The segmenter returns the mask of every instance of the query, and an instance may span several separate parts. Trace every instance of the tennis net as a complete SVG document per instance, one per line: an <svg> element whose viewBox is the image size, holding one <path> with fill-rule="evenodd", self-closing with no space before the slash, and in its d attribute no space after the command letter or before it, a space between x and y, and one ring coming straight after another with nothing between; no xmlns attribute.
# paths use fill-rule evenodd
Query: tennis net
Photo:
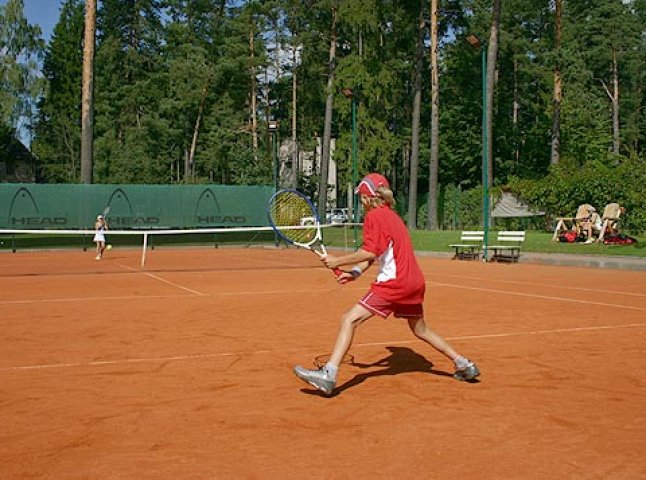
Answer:
<svg viewBox="0 0 646 480"><path fill-rule="evenodd" d="M221 257L204 253L228 247L246 249L270 249L291 248L281 241L271 227L240 227L236 228L118 230L106 231L106 245L110 246L105 252L101 262L95 261L96 247L93 241L94 230L40 230L0 229L0 276L63 274L143 270L194 270L236 268L221 261ZM330 249L354 250L361 241L361 224L322 224L323 241ZM240 268L252 268L244 262L238 262ZM192 251L200 251L196 256Z"/></svg>

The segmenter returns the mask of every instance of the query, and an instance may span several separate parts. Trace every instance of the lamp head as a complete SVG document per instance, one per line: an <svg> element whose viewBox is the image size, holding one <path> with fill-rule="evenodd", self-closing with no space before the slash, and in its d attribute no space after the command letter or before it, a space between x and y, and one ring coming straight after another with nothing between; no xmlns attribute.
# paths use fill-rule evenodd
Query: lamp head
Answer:
<svg viewBox="0 0 646 480"><path fill-rule="evenodd" d="M482 43L478 37L474 34L471 34L466 37L467 42L474 48L480 48L482 45Z"/></svg>

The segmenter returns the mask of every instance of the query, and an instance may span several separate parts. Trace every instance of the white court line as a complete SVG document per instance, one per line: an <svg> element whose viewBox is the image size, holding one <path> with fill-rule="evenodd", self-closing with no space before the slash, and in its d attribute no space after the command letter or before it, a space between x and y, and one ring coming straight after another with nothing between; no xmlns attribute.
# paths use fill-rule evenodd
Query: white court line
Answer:
<svg viewBox="0 0 646 480"><path fill-rule="evenodd" d="M513 280L494 279L489 277L458 275L430 272L425 272L425 276L434 276L451 277L461 279L470 279L479 281L483 281L521 285L526 285L534 287L539 287L556 288L561 289L600 293L621 295L642 297L646 297L646 294L642 293L618 291L619 290L609 290L589 288L581 287L577 287L559 284L559 285L541 283L525 282Z"/></svg>
<svg viewBox="0 0 646 480"><path fill-rule="evenodd" d="M245 255L234 255L228 254L222 257L227 258L241 261L247 264L251 262L256 262L261 264L265 264L276 267L280 266L284 267L284 266L304 268L313 268L310 266L299 263L285 262L281 260L268 260L255 258L251 259L245 257ZM276 249L276 252L280 252L280 250Z"/></svg>
<svg viewBox="0 0 646 480"><path fill-rule="evenodd" d="M15 372L37 370L84 367L123 365L141 363L156 363L172 361L183 361L230 357L238 357L254 355L277 354L275 350L255 350L257 351L226 352L207 354L183 355L170 356L111 360L84 362L76 362L49 364L43 364L8 367L0 367L0 372ZM586 332L591 331L646 327L646 323L633 323L618 325L605 325L589 327L577 327L546 330L511 332L506 332L490 334L445 337L448 341L471 340L538 335ZM354 344L354 348L410 344L420 342L416 339L402 341L376 342ZM292 349L288 350L280 350L281 353L302 351L302 349L297 350Z"/></svg>
<svg viewBox="0 0 646 480"><path fill-rule="evenodd" d="M195 295L204 296L205 294L201 292L197 291L170 281L158 276L148 272L138 270L121 264L116 264L119 266L128 270L145 275L157 280L175 287L189 292Z"/></svg>
<svg viewBox="0 0 646 480"><path fill-rule="evenodd" d="M590 327L574 327L558 329L514 332L509 332L475 335L470 335L450 337L445 337L447 341L472 340L476 340L494 338L500 338L549 334L564 333L573 333L602 330L613 330L618 329L646 327L646 323L630 323L632 324L610 325L605 325ZM395 342L377 342L360 344L360 346L380 346L396 344L406 344L418 342L418 339Z"/></svg>
<svg viewBox="0 0 646 480"><path fill-rule="evenodd" d="M120 300L162 299L169 298L186 298L194 295L180 294L176 294L174 295L138 295L116 296L70 297L66 298L44 299L18 300L0 300L0 305L7 304L19 304L42 303L57 303L64 302L87 301L97 301Z"/></svg>
<svg viewBox="0 0 646 480"><path fill-rule="evenodd" d="M497 293L518 296L537 298L539 299L578 303L600 306L604 306L623 309L646 311L646 308L617 304L598 302L586 300L572 299L563 297L534 294L520 292L516 292L478 287L471 287L467 286L442 283L427 283L427 285L434 286L442 286L446 287L480 291L493 293Z"/></svg>
<svg viewBox="0 0 646 480"><path fill-rule="evenodd" d="M288 293L293 294L299 293L303 294L339 291L340 289L365 290L367 286L352 286L332 285L325 291L319 288L311 289L284 289L214 293L202 293L174 283L146 272L139 272L163 282L167 283L201 297L214 297L221 296L232 297L239 296L276 295ZM570 298L509 291L443 283L427 282L429 287L445 287L480 291L549 300L593 305L632 310L644 311L646 308L629 306L620 304L598 302L587 300L570 299ZM17 304L76 301L90 300L166 298L183 297L185 295L156 295L152 296L134 296L69 298L28 300L0 300L0 304Z"/></svg>
<svg viewBox="0 0 646 480"><path fill-rule="evenodd" d="M189 292L199 296L202 296L207 295L203 293L189 288L170 281L153 274L146 272L141 272L145 275L148 276L157 280L168 284L175 287Z"/></svg>

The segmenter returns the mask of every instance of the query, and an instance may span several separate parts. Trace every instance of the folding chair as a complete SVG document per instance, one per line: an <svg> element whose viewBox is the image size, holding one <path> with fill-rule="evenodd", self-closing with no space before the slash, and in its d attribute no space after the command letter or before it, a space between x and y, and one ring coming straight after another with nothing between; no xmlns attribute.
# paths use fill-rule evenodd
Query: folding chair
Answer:
<svg viewBox="0 0 646 480"><path fill-rule="evenodd" d="M559 234L564 231L575 230L579 233L579 226L582 221L586 220L590 217L591 211L595 211L593 206L586 203L579 206L574 217L560 217L556 218L557 222L552 239L552 241L557 241Z"/></svg>
<svg viewBox="0 0 646 480"><path fill-rule="evenodd" d="M599 241L603 241L604 237L607 233L618 233L618 226L621 214L624 212L624 208L617 203L610 203L606 205L602 217L603 226L599 235Z"/></svg>

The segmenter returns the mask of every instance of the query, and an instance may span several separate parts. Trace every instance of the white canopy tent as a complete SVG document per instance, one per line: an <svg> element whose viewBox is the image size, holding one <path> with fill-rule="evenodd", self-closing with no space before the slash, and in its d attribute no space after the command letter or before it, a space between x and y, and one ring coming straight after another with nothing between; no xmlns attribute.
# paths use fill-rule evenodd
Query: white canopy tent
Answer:
<svg viewBox="0 0 646 480"><path fill-rule="evenodd" d="M539 211L532 211L529 206L522 202L514 195L510 193L504 192L501 197L492 210L492 218L513 218L524 217L541 216L545 215L545 212Z"/></svg>

